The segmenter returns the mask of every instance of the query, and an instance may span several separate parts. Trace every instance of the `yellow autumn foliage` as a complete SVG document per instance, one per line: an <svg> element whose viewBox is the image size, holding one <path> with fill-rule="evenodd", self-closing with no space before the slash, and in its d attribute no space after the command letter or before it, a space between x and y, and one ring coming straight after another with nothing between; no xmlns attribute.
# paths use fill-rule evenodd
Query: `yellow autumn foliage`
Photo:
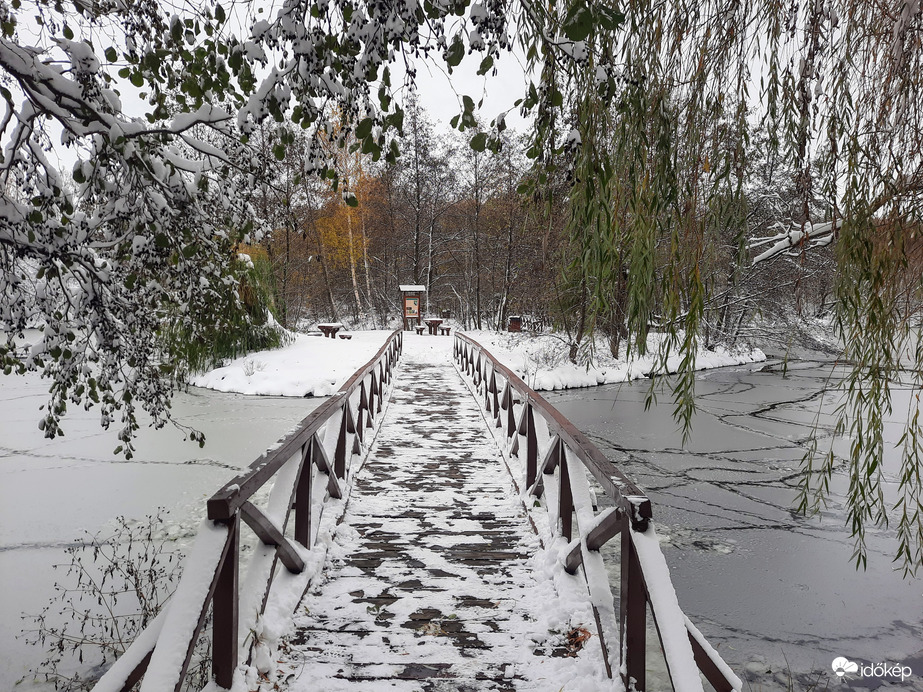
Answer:
<svg viewBox="0 0 923 692"><path fill-rule="evenodd" d="M316 224L321 243L331 266L340 268L349 266L356 257L360 257L364 249L362 235L359 231L360 227L360 221L358 208L350 207L342 203L328 205L328 213L317 219Z"/></svg>

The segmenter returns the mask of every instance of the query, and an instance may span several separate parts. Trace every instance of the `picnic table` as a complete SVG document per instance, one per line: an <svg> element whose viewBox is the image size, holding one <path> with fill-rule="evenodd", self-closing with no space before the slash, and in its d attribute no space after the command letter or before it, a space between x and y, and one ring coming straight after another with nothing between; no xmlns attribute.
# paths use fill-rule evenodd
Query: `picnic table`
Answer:
<svg viewBox="0 0 923 692"><path fill-rule="evenodd" d="M437 335L437 330L444 320L438 319L433 318L431 319L425 319L424 321L429 329L428 333L431 335Z"/></svg>
<svg viewBox="0 0 923 692"><path fill-rule="evenodd" d="M343 327L342 323L322 323L317 325L318 329L322 331L325 337L330 338L335 338L337 332Z"/></svg>

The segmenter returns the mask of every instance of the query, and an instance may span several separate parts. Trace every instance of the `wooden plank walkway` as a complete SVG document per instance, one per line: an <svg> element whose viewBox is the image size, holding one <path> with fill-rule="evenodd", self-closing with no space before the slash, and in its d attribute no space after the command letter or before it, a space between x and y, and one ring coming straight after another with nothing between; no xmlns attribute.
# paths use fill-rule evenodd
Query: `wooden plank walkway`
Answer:
<svg viewBox="0 0 923 692"><path fill-rule="evenodd" d="M592 616L576 581L558 569L556 579L542 566L547 557L529 523L476 402L451 363L450 338L407 336L391 402L368 460L358 475L343 519L329 553L323 584L307 595L295 615L295 632L283 646L282 678L289 677L289 690L416 690L558 690L569 677L596 676L604 669L597 643L567 647L568 633L591 631ZM562 603L571 604L574 617L561 622ZM562 599L561 587L574 590Z"/></svg>

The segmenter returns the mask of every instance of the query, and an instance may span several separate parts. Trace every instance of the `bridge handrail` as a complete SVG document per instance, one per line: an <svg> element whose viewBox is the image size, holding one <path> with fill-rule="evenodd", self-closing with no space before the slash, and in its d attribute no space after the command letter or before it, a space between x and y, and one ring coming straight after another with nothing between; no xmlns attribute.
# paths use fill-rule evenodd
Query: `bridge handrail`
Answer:
<svg viewBox="0 0 923 692"><path fill-rule="evenodd" d="M306 558L315 543L329 500L340 500L338 511L342 511L356 461L369 451L364 439L377 425L395 364L402 350L402 330L395 330L371 360L353 374L345 384L276 444L250 464L250 469L228 482L207 501L207 519L184 563L184 572L173 596L150 626L142 632L93 688L94 692L127 692L141 680L143 692L180 692L211 604L213 613L211 667L216 685L230 690L249 627L241 627L239 579L241 522L247 524L270 551L255 551L249 562L250 573L264 586L255 605L261 615L266 610L279 561L292 573L306 573ZM255 506L249 498L275 478L266 509ZM294 541L286 535L286 529L294 512ZM257 618L248 608L243 617ZM289 604L294 611L297 600Z"/></svg>
<svg viewBox="0 0 923 692"><path fill-rule="evenodd" d="M465 334L456 333L456 338L471 345L490 360L492 368L506 379L510 389L514 390L527 401L531 409L540 411L550 429L561 438L572 452L577 455L610 498L630 516L640 530L644 530L652 515L651 503L644 493L629 479L569 420L528 385L514 372L498 360L482 346ZM508 392L505 388L503 395L505 400Z"/></svg>
<svg viewBox="0 0 923 692"><path fill-rule="evenodd" d="M702 690L698 670L718 692L740 691L742 683L681 611L652 525L653 513L650 500L571 422L473 338L456 331L453 354L464 375L469 376L486 413L503 432L501 447L510 461L525 452L524 468L520 470L524 499L530 496L543 501L552 537L564 537L568 543L562 557L564 570L573 575L583 567L609 678L614 669L620 671L625 689L645 690L646 613L649 602L670 676L676 692ZM620 608L616 623L612 593L599 549L617 534L621 536ZM596 515L585 471L591 474L615 506ZM619 641L617 652L608 642ZM524 505L530 513L531 500ZM539 440L542 431L547 439Z"/></svg>

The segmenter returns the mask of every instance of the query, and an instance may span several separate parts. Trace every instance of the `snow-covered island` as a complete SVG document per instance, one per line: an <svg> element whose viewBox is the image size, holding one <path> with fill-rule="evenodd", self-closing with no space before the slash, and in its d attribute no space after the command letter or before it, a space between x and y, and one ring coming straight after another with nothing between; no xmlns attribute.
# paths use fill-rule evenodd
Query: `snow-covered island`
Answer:
<svg viewBox="0 0 923 692"><path fill-rule="evenodd" d="M331 339L296 333L288 345L276 350L254 352L236 359L219 368L189 378L190 385L221 391L255 395L294 396L327 396L334 393L355 371L372 357L390 332L381 330L351 331L351 340ZM659 335L649 336L649 354L642 357L613 358L602 340L596 345L590 365L573 364L568 359L568 344L562 337L553 333L473 331L464 332L480 343L535 390L544 391L617 383L647 377L656 372L660 362L657 354ZM755 348L732 349L717 347L711 349L700 348L696 357L696 370L765 361L766 357L762 350ZM667 372L676 372L682 358L677 355L667 358ZM450 337L419 336L407 331L405 338L442 339Z"/></svg>

